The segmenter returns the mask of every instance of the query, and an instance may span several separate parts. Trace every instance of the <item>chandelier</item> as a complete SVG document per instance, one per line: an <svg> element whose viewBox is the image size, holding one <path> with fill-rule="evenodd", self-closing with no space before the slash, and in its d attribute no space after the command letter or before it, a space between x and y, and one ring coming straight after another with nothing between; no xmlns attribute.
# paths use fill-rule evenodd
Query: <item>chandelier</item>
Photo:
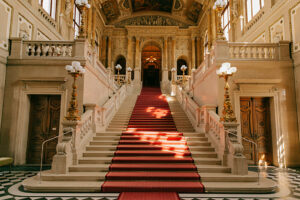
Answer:
<svg viewBox="0 0 300 200"><path fill-rule="evenodd" d="M151 56L147 58L146 57L146 61L152 63L156 61L157 59L155 57Z"/></svg>

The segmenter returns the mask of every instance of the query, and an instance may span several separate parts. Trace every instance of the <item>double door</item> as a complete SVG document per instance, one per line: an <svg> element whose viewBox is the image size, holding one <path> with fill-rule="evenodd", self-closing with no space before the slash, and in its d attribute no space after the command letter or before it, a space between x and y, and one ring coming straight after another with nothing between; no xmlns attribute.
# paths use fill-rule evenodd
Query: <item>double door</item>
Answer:
<svg viewBox="0 0 300 200"><path fill-rule="evenodd" d="M240 99L240 106L241 126L242 136L256 143L257 145L257 150L254 144L243 140L244 149L244 153L250 164L257 164L259 159L267 162L268 164L272 164L272 142L270 120L270 98L258 97L256 98L246 97Z"/></svg>
<svg viewBox="0 0 300 200"><path fill-rule="evenodd" d="M49 139L58 135L59 133L60 115L61 99L60 95L30 95L30 111L29 128L28 135L27 158L27 164L40 164L42 145L43 141ZM44 164L51 164L52 158L56 152L57 139L45 143L43 157Z"/></svg>

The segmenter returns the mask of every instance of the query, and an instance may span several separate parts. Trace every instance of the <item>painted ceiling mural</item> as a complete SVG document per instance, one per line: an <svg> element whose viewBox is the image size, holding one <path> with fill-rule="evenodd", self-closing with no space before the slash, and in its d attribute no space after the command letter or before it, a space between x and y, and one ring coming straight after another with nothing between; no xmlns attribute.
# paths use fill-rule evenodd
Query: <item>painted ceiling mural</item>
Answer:
<svg viewBox="0 0 300 200"><path fill-rule="evenodd" d="M132 2L132 8L134 12L143 11L157 11L170 12L172 11L173 1L174 0L131 0Z"/></svg>
<svg viewBox="0 0 300 200"><path fill-rule="evenodd" d="M196 25L198 23L203 7L203 0L201 0L201 4L198 0L103 0L100 7L102 15L105 17L107 24L115 25L117 27L123 27L127 25L131 25L152 26L178 26L181 28L185 28ZM151 15L151 11L155 11L154 15ZM156 11L165 13L163 14L159 14Z"/></svg>

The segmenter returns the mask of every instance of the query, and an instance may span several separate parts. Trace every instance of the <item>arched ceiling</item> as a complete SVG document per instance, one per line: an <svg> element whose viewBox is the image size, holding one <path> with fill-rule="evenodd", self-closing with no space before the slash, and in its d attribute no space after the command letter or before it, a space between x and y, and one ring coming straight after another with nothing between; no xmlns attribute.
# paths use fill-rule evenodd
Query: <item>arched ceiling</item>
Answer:
<svg viewBox="0 0 300 200"><path fill-rule="evenodd" d="M182 28L186 28L190 26L194 26L198 24L200 17L203 12L203 8L207 0L96 0L99 4L99 9L104 20L107 25L113 25L117 27L131 26L178 26Z"/></svg>

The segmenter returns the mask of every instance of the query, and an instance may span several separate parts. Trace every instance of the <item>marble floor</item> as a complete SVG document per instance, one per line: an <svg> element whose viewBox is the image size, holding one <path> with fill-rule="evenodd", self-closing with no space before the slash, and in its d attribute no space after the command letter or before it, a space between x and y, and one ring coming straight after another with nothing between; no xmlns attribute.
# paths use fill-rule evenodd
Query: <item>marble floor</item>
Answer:
<svg viewBox="0 0 300 200"><path fill-rule="evenodd" d="M0 168L0 200L117 200L118 194L116 193L32 193L24 191L21 185L22 180L35 175L37 172L37 168L21 167L14 167L11 172L6 169L8 168ZM282 199L287 200L300 199L300 193L296 192L300 190L300 171L295 169L282 169L274 167L268 167L268 169L261 170L260 175L271 179L278 182L279 186L278 192L271 194L206 194L208 193L200 194L180 194L181 200L259 200L263 199L267 200L274 199ZM249 167L249 170L253 171L257 171L257 167Z"/></svg>

